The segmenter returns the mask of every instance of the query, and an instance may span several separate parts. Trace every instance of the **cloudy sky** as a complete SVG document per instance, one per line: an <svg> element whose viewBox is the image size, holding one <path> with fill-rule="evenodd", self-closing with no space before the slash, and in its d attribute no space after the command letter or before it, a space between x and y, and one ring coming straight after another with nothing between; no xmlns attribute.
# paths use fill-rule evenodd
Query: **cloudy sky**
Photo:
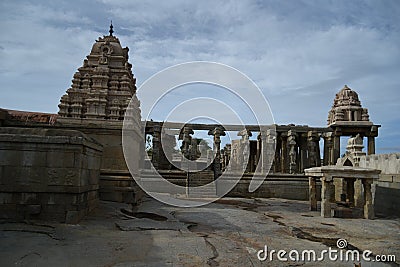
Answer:
<svg viewBox="0 0 400 267"><path fill-rule="evenodd" d="M279 124L291 123L324 126L335 95L345 84L359 93L363 106L369 108L370 118L374 123L382 125L377 142L377 152L384 153L400 150L400 2L396 0L368 1L178 1L127 1L123 0L81 1L14 1L2 0L0 4L0 76L0 108L57 113L60 97L71 84L72 75L89 53L95 39L108 33L109 20L113 20L115 33L123 45L130 48L130 61L139 86L152 75L171 65L196 60L220 62L236 68L255 81L269 101L275 120ZM144 108L146 108L147 91L137 92Z"/></svg>

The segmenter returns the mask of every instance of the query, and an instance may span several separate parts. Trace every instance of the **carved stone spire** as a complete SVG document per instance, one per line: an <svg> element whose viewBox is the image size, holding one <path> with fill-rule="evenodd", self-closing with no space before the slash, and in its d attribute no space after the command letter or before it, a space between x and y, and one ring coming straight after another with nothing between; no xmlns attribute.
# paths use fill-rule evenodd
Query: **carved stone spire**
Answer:
<svg viewBox="0 0 400 267"><path fill-rule="evenodd" d="M332 107L328 115L328 125L340 122L369 122L368 109L362 107L362 106L357 93L351 89L346 85L336 95Z"/></svg>
<svg viewBox="0 0 400 267"><path fill-rule="evenodd" d="M110 30L109 31L110 35L108 36L113 36L114 31L113 28L112 20L111 19Z"/></svg>
<svg viewBox="0 0 400 267"><path fill-rule="evenodd" d="M136 80L132 73L131 69L132 65L128 61L128 48L122 48L119 39L113 35L113 26L111 21L110 30L110 35L101 37L94 43L90 53L84 61L83 66L78 69L73 78L72 84L60 101L59 109L59 114L61 118L106 120L119 121L123 120L129 102L132 97L135 104L132 105L131 116L138 118L138 124L140 124L140 105L136 95Z"/></svg>

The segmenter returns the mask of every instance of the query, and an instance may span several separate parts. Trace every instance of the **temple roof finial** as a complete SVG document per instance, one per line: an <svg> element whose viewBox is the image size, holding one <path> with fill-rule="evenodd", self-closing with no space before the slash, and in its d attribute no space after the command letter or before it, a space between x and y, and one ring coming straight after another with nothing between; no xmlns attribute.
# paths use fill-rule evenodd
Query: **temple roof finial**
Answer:
<svg viewBox="0 0 400 267"><path fill-rule="evenodd" d="M114 33L113 28L112 21L111 19L110 30L109 31L110 35L108 36L113 36L113 31Z"/></svg>

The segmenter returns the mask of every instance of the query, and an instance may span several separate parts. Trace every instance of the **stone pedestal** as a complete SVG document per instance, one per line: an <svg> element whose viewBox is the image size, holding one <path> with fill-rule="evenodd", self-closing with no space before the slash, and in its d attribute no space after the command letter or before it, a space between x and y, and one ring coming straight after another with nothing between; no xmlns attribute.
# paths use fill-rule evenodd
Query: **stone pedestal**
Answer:
<svg viewBox="0 0 400 267"><path fill-rule="evenodd" d="M323 166L321 167L317 167L305 169L305 174L309 176L309 180L310 210L316 210L316 204L315 179L319 177L322 183L321 202L321 217L331 217L331 201L330 201L332 194L331 187L334 180L341 178L345 179L347 184L346 188L348 189L346 193L351 201L353 198L357 204L358 198L356 193L352 196L348 195L358 191L353 189L352 184L356 178L362 181L364 188L364 218L369 219L374 219L374 209L373 209L371 185L374 179L379 179L380 170L345 166Z"/></svg>
<svg viewBox="0 0 400 267"><path fill-rule="evenodd" d="M321 216L326 218L327 217L331 217L331 200L330 202L331 196L331 187L332 181L328 181L325 177L322 177L321 180L322 185L321 192Z"/></svg>

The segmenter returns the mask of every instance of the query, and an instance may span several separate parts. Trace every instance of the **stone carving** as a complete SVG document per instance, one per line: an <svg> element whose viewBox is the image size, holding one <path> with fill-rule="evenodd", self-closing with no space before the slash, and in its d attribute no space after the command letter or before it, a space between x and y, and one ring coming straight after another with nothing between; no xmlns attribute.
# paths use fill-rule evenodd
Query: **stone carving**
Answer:
<svg viewBox="0 0 400 267"><path fill-rule="evenodd" d="M315 167L320 165L319 146L319 141L320 137L318 133L311 131L309 131L307 137L308 135L308 145L309 157L309 161L310 167Z"/></svg>
<svg viewBox="0 0 400 267"><path fill-rule="evenodd" d="M62 118L93 119L99 119L122 120L124 116L127 106L131 98L137 100L135 84L136 80L133 75L131 69L132 65L128 61L128 48L122 48L119 40L116 36L109 35L98 39L92 48L91 52L84 61L82 67L74 74L71 87L67 90L66 94L61 97L58 114ZM140 118L139 102L134 100L133 116Z"/></svg>
<svg viewBox="0 0 400 267"><path fill-rule="evenodd" d="M221 170L221 160L220 145L221 141L220 137L226 135L224 128L220 126L218 126L214 128L215 129L209 131L208 134L214 136L214 149L215 153L214 164L214 177L217 178L222 173Z"/></svg>
<svg viewBox="0 0 400 267"><path fill-rule="evenodd" d="M237 135L242 137L242 139L240 141L240 147L241 152L242 152L240 156L242 157L240 161L241 161L242 165L242 169L246 171L250 155L249 146L249 137L253 136L252 135L251 131L247 130L248 129L244 129L240 131L239 131Z"/></svg>
<svg viewBox="0 0 400 267"><path fill-rule="evenodd" d="M340 92L336 94L333 105L328 115L328 125L332 124L336 122L345 121L364 121L368 122L369 120L368 109L362 108L361 103L359 100L358 95L355 91L351 90L346 84Z"/></svg>
<svg viewBox="0 0 400 267"><path fill-rule="evenodd" d="M63 169L51 169L47 171L48 179L48 185L73 185L74 183L74 176L75 178L77 174L76 171L72 170L66 171Z"/></svg>
<svg viewBox="0 0 400 267"><path fill-rule="evenodd" d="M59 184L59 177L57 173L56 169L51 169L49 170L48 171L48 181L49 185L55 185Z"/></svg>
<svg viewBox="0 0 400 267"><path fill-rule="evenodd" d="M297 164L296 157L297 159L296 142L297 135L294 131L290 130L288 132L288 136L289 154L289 172L292 173L296 173L297 168Z"/></svg>
<svg viewBox="0 0 400 267"><path fill-rule="evenodd" d="M189 159L190 149L190 147L192 143L192 139L191 135L195 133L194 132L191 128L187 127L184 127L180 135L179 139L182 140L183 140L182 145L180 148L182 153L185 157Z"/></svg>

